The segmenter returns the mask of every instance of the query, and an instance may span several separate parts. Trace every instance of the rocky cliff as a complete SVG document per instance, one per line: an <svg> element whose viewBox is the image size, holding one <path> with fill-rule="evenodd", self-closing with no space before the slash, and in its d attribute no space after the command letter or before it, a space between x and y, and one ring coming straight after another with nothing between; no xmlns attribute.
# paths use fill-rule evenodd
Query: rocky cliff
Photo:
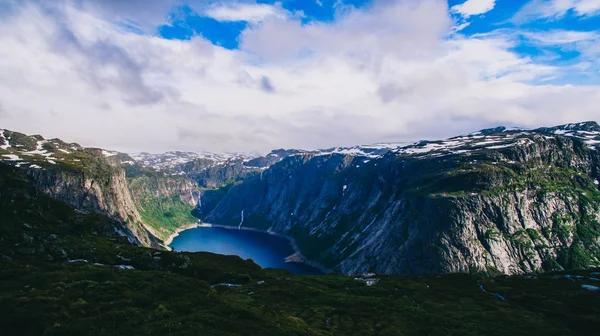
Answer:
<svg viewBox="0 0 600 336"><path fill-rule="evenodd" d="M600 161L596 145L600 143L600 125L590 122L529 131L500 129L487 130L442 141L422 142L401 148L380 158L338 154L317 155L303 154L292 156L272 166L260 176L254 176L234 185L204 193L197 213L204 221L237 226L244 216L242 225L282 233L293 237L306 257L345 273L421 274L480 271L514 274L546 269L581 268L600 264L600 192L598 188Z"/></svg>
<svg viewBox="0 0 600 336"><path fill-rule="evenodd" d="M533 130L494 128L441 141L424 141L409 145L386 144L314 151L275 151L264 157L250 158L224 156L194 168L203 159L192 153L168 154L134 159L126 154L98 149L89 149L57 140L0 130L0 155L2 162L22 169L30 176L38 189L83 211L100 212L122 224L115 229L141 245L157 247L179 227L196 221L189 211L197 205L195 213L206 222L263 229L292 237L307 258L332 269L351 274L361 273L418 274L482 271L509 274L600 265L600 220L599 161L600 127L595 121ZM197 186L200 179L217 184ZM205 189L229 182L219 189Z"/></svg>
<svg viewBox="0 0 600 336"><path fill-rule="evenodd" d="M123 227L114 229L121 232L139 245L158 247L158 240L147 229L144 225L129 191L124 171L119 169L110 169L100 176L85 171L77 172L60 169L31 169L27 172L33 179L34 185L49 196L72 205L84 211L93 211L101 213L121 223Z"/></svg>
<svg viewBox="0 0 600 336"><path fill-rule="evenodd" d="M0 129L0 152L3 164L13 165L24 170L32 179L33 184L41 191L54 198L74 206L83 212L93 211L103 214L121 224L115 230L137 244L145 246L160 247L160 237L150 225L146 224L138 211L139 204L132 196L124 167L134 164L133 159L126 154L91 148L84 148L76 144L66 143L58 139L45 139L38 135L32 136ZM182 199L191 202L186 194ZM194 207L189 205L188 213Z"/></svg>

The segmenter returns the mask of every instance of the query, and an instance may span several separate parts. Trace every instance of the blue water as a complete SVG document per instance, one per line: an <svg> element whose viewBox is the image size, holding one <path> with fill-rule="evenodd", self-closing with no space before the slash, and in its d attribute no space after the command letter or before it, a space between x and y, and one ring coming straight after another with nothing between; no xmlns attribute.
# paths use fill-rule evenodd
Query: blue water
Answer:
<svg viewBox="0 0 600 336"><path fill-rule="evenodd" d="M251 259L263 268L275 268L286 269L298 274L323 274L318 269L302 263L286 263L285 258L293 254L294 251L289 241L284 238L272 235L262 232L214 227L200 227L184 231L174 238L170 246L174 251L201 252L209 252L226 255L237 255L244 259Z"/></svg>

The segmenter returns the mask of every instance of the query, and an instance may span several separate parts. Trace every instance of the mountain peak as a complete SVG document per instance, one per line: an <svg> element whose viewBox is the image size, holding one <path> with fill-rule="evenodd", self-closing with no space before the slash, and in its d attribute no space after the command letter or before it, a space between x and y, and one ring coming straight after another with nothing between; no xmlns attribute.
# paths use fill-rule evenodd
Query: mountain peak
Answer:
<svg viewBox="0 0 600 336"><path fill-rule="evenodd" d="M487 135L497 133L515 131L526 131L530 129L519 127L515 127L497 126L497 127L482 129L477 132L471 133L471 135L479 135L479 134L483 135Z"/></svg>
<svg viewBox="0 0 600 336"><path fill-rule="evenodd" d="M554 132L558 130L567 131L573 131L596 132L600 132L600 125L595 121L585 121L587 122L573 123L565 124L552 127L543 127L537 130L552 131Z"/></svg>

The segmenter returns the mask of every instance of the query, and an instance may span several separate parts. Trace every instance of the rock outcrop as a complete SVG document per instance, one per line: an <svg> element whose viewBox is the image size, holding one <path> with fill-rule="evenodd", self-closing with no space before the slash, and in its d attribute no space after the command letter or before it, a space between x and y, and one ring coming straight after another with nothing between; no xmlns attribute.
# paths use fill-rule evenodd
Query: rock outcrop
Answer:
<svg viewBox="0 0 600 336"><path fill-rule="evenodd" d="M77 207L82 210L99 212L123 224L123 228L115 228L140 245L158 247L158 241L144 226L129 190L124 170L106 166L107 170L101 175L96 175L90 172L77 172L60 169L29 169L27 174L32 177L34 185L49 196Z"/></svg>
<svg viewBox="0 0 600 336"><path fill-rule="evenodd" d="M250 158L223 156L209 159L192 153L168 153L162 156L143 156L148 165L125 154L99 149L90 149L56 140L0 130L0 155L2 162L25 170L38 189L83 211L99 212L122 224L116 230L140 245L157 247L181 226L197 221L189 212L196 205L195 214L207 223L263 229L291 237L306 257L331 269L350 274L370 273L415 275L460 272L522 273L567 268L581 268L600 265L600 127L595 121L533 130L494 128L441 141L424 141L410 145L388 144L329 149L320 151L277 150L264 157Z"/></svg>
<svg viewBox="0 0 600 336"><path fill-rule="evenodd" d="M554 269L587 267L600 264L600 192L597 187L600 176L600 157L595 146L600 129L596 123L586 123L580 127L566 127L529 131L500 129L483 135L479 133L436 142L424 142L402 148L379 159L337 154L292 156L271 167L260 176L254 176L234 185L204 194L197 213L205 222L236 226L244 210L244 225L285 234L294 238L305 256L343 273L421 274L484 271L512 274Z"/></svg>

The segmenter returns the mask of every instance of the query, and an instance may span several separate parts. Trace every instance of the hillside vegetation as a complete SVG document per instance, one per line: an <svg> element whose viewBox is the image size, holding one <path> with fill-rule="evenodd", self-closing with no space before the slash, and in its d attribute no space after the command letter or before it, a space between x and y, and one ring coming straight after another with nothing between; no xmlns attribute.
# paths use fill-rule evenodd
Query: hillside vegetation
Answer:
<svg viewBox="0 0 600 336"><path fill-rule="evenodd" d="M0 164L0 329L3 335L421 335L533 335L581 335L600 330L600 292L594 290L599 283L597 270L509 277L460 274L419 277L374 276L357 278L334 274L323 276L302 276L279 270L263 270L250 260L204 253L175 253L136 246L118 234L117 222L100 214L86 214L65 203L54 200L35 188L30 178L19 169Z"/></svg>

